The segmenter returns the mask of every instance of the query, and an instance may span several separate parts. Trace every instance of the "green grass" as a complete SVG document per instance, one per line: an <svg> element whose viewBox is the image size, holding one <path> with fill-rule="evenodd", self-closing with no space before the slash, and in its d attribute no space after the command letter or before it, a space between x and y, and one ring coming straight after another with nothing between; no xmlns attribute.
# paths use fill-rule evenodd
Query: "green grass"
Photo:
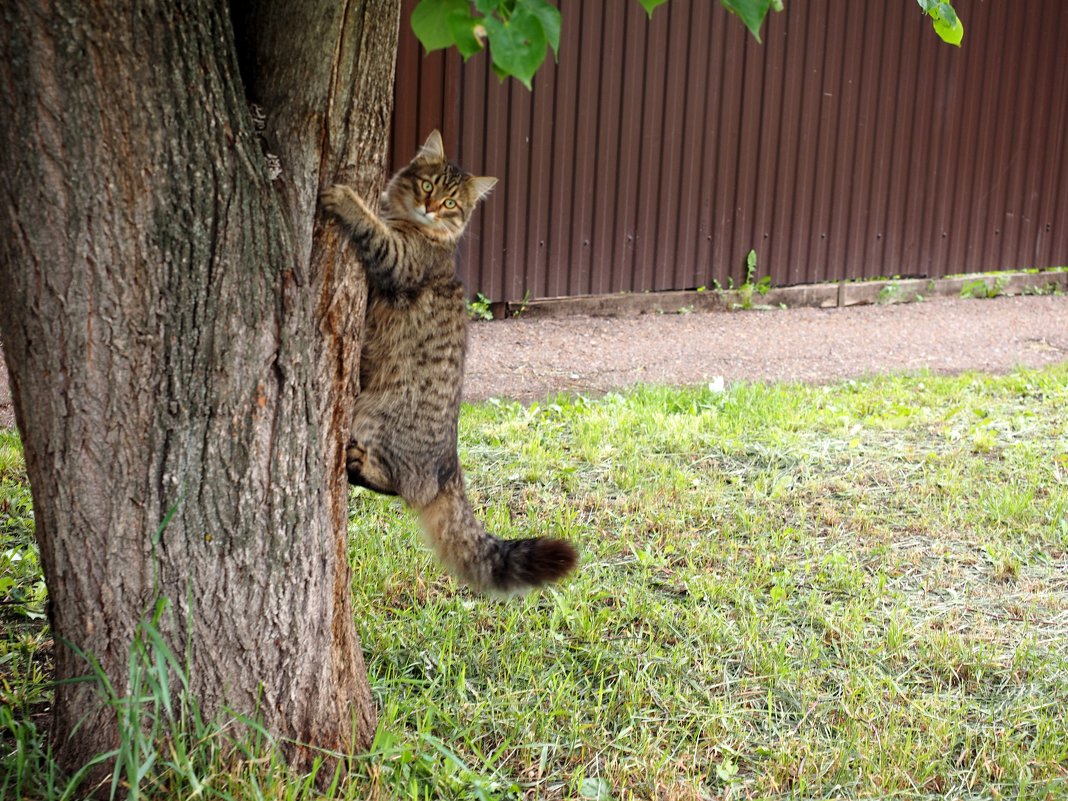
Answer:
<svg viewBox="0 0 1068 801"><path fill-rule="evenodd" d="M767 798L1068 797L1068 427L1068 365L1002 376L884 378L828 386L736 385L725 391L648 387L596 400L567 396L527 407L505 402L465 407L461 422L463 461L478 514L501 536L551 535L571 538L584 554L579 573L561 586L505 602L480 599L454 584L422 548L412 517L392 500L355 491L352 506L353 588L359 628L381 717L375 752L353 762L352 778L326 794L334 798ZM242 798L315 798L313 790L268 758L220 772L203 793ZM31 711L44 679L30 672L46 635L25 628L21 647L4 633L0 666L8 718ZM0 497L3 550L28 551L25 491L16 469ZM6 734L0 772L12 770L14 734ZM188 797L176 774L165 797ZM6 631L15 604L0 607Z"/></svg>

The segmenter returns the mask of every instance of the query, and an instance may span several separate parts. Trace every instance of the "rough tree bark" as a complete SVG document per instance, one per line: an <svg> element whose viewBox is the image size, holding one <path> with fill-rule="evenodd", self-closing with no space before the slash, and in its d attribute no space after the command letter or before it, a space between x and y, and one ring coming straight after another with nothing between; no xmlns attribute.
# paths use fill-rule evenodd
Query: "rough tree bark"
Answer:
<svg viewBox="0 0 1068 801"><path fill-rule="evenodd" d="M160 595L172 601L169 636L188 663L194 693L208 714L222 706L259 715L270 731L301 742L342 751L366 746L376 724L351 605L343 450L357 381L364 288L335 231L315 214L319 187L340 179L373 193L384 172L400 0L268 0L227 5L200 0L168 0L129 8L71 0L35 3L18 0L0 10L0 174L3 178L0 227L0 326L32 488L60 680L88 672L64 640L97 657L120 689L134 626ZM61 764L73 768L114 745L114 728L88 684L61 684L57 691L53 732ZM268 116L262 141L254 134L247 101L259 103ZM282 177L270 180L262 147L279 156Z"/></svg>

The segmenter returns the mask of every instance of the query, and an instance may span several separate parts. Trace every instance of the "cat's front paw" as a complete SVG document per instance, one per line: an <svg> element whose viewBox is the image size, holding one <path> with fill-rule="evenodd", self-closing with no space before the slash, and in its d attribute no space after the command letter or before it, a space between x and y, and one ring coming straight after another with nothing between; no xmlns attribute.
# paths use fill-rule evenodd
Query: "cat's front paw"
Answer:
<svg viewBox="0 0 1068 801"><path fill-rule="evenodd" d="M354 209L359 207L359 197L350 187L342 185L332 185L321 192L320 201L324 210L344 220L351 217Z"/></svg>

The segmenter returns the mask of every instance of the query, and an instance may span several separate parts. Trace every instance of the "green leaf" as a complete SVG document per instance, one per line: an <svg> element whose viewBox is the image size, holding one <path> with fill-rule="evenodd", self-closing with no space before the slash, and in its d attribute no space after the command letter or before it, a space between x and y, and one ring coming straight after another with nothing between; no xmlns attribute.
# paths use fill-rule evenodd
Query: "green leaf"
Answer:
<svg viewBox="0 0 1068 801"><path fill-rule="evenodd" d="M960 48L964 33L964 26L955 11L945 3L941 3L938 11L931 13L932 21L935 33L945 42Z"/></svg>
<svg viewBox="0 0 1068 801"><path fill-rule="evenodd" d="M717 766L715 771L718 778L725 783L731 783L737 777L739 770L737 764L729 756L725 756L719 765Z"/></svg>
<svg viewBox="0 0 1068 801"><path fill-rule="evenodd" d="M760 29L769 10L774 7L777 12L782 10L782 0L720 0L721 4L729 11L737 15L750 31L756 40L760 42Z"/></svg>
<svg viewBox="0 0 1068 801"><path fill-rule="evenodd" d="M472 18L467 8L452 12L448 17L447 22L451 33L458 49L465 61L472 55L484 49L480 35L485 36L485 28L482 19Z"/></svg>
<svg viewBox="0 0 1068 801"><path fill-rule="evenodd" d="M935 7L939 17L952 26L956 25L957 21L957 16L955 11L949 2L938 2Z"/></svg>
<svg viewBox="0 0 1068 801"><path fill-rule="evenodd" d="M639 0L639 1L645 10L650 19L655 8L667 1L665 0Z"/></svg>
<svg viewBox="0 0 1068 801"><path fill-rule="evenodd" d="M964 33L964 26L951 3L944 0L917 0L918 4L926 15L930 16L936 33L944 42L960 47Z"/></svg>
<svg viewBox="0 0 1068 801"><path fill-rule="evenodd" d="M579 789L579 794L581 798L591 801L611 801L612 797L612 789L610 783L605 779L601 778L587 777L582 780Z"/></svg>
<svg viewBox="0 0 1068 801"><path fill-rule="evenodd" d="M427 52L445 48L457 43L449 22L450 15L460 11L470 17L468 0L421 0L412 13L410 21L412 30Z"/></svg>
<svg viewBox="0 0 1068 801"><path fill-rule="evenodd" d="M561 25L561 12L546 0L520 0L520 5L537 19L541 25L545 37L553 51L555 57L558 53Z"/></svg>
<svg viewBox="0 0 1068 801"><path fill-rule="evenodd" d="M933 19L933 26L937 34L944 41L955 46L960 47L963 39L964 31L963 23L957 18L952 26L945 21L945 19Z"/></svg>
<svg viewBox="0 0 1068 801"><path fill-rule="evenodd" d="M478 12L484 15L489 15L497 11L501 5L501 0L475 0L475 6Z"/></svg>
<svg viewBox="0 0 1068 801"><path fill-rule="evenodd" d="M501 78L511 76L521 81L527 88L531 89L531 79L546 57L547 40L540 21L523 6L518 6L507 22L502 22L494 17L486 17L484 21L489 41L494 71Z"/></svg>

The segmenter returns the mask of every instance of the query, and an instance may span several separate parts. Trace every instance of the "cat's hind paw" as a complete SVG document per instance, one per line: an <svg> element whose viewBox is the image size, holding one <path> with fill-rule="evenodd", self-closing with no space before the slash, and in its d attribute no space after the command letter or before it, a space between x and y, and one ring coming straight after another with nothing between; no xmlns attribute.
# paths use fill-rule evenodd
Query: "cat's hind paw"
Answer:
<svg viewBox="0 0 1068 801"><path fill-rule="evenodd" d="M367 457L367 450L355 440L351 440L347 445L345 454L346 460L346 471L351 474L354 472L360 473Z"/></svg>
<svg viewBox="0 0 1068 801"><path fill-rule="evenodd" d="M366 448L355 440L351 440L346 448L346 474L350 484L366 488L378 493L389 495L398 494L389 476L378 461L372 459Z"/></svg>

